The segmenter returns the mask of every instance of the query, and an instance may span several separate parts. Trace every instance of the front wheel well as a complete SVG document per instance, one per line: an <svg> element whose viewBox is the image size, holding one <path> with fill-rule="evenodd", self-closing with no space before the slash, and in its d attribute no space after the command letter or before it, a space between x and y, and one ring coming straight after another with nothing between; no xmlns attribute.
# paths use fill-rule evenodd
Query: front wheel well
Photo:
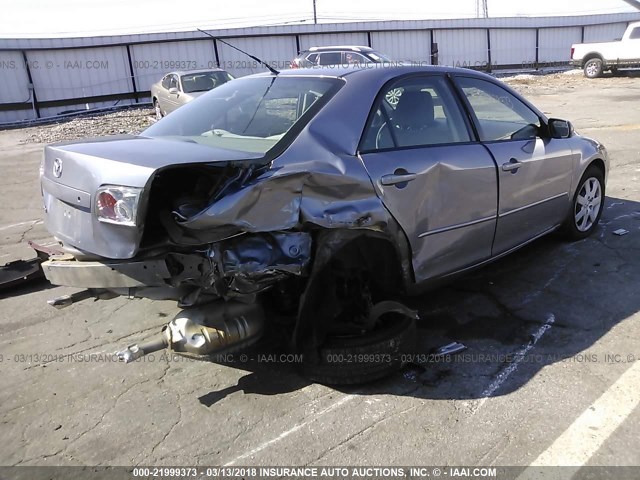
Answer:
<svg viewBox="0 0 640 480"><path fill-rule="evenodd" d="M599 169L604 177L606 172L605 164L603 160L599 158L595 159L589 164L585 170L585 171L593 166Z"/></svg>

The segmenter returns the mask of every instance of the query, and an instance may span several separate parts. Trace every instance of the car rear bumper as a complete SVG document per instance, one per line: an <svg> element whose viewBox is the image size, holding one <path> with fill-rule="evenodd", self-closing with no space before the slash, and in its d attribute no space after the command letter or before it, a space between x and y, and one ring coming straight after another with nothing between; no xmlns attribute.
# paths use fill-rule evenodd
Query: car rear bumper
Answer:
<svg viewBox="0 0 640 480"><path fill-rule="evenodd" d="M164 259L153 259L141 261L113 261L109 262L81 261L63 258L65 259L52 259L44 262L42 266L45 276L52 284L84 288L102 288L102 289L147 287L154 286L167 286L170 274Z"/></svg>

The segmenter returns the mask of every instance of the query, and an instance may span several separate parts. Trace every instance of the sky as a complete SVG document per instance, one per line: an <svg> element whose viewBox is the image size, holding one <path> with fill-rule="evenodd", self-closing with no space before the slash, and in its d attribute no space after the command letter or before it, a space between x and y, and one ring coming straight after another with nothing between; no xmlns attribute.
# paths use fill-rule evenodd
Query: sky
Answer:
<svg viewBox="0 0 640 480"><path fill-rule="evenodd" d="M214 29L280 24L313 24L313 0L83 0L0 0L0 7L3 13L0 19L0 38L25 38L103 35L192 30L196 27ZM415 19L471 18L476 17L476 0L347 0L316 0L318 22L331 22ZM634 12L638 11L622 0L488 0L489 17L579 15Z"/></svg>

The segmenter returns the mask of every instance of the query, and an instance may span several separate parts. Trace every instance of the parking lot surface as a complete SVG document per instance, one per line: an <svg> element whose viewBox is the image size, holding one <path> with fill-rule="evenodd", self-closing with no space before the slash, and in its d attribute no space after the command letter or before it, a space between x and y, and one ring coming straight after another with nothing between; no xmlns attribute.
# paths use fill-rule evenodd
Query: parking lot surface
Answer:
<svg viewBox="0 0 640 480"><path fill-rule="evenodd" d="M175 303L121 298L108 301L85 301L59 311L48 306L45 300L76 291L42 282L0 293L0 465L608 465L640 465L640 226L640 77L609 77L588 82L579 75L557 75L550 77L516 77L508 81L549 116L570 119L579 133L595 138L607 145L611 160L606 204L599 229L593 237L571 244L555 236L546 237L512 255L409 303L420 311L419 342L423 353L456 340L468 348L453 358L419 357L394 377L359 387L338 389L310 383L297 373L296 362L268 339L225 362L205 362L158 354L128 365L113 361L113 351L153 336L178 310ZM0 264L34 255L25 242L51 243L43 226L38 171L43 143L33 143L34 128L0 132ZM627 235L614 235L616 229L627 229Z"/></svg>

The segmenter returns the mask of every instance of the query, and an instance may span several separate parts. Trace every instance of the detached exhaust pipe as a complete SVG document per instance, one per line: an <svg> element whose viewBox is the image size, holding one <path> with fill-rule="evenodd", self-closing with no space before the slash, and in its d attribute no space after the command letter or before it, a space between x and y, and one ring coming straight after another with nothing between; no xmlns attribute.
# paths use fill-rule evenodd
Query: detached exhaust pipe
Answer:
<svg viewBox="0 0 640 480"><path fill-rule="evenodd" d="M225 352L246 346L258 340L264 329L264 312L259 304L247 304L230 301L225 303L217 302L200 307L184 310L177 314L175 318L165 326L155 338L145 343L132 345L121 351L116 352L117 357L126 363L130 363L147 354L167 348L176 352L198 355L206 355Z"/></svg>

